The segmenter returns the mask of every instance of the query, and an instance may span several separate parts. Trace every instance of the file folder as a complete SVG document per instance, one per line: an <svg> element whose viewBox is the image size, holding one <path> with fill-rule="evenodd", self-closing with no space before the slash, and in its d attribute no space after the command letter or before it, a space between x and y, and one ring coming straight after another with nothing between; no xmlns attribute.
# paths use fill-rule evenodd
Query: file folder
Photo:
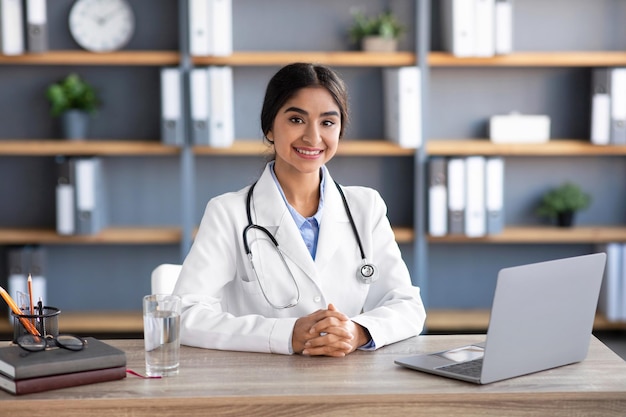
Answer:
<svg viewBox="0 0 626 417"><path fill-rule="evenodd" d="M75 198L76 204L76 233L81 235L90 234L97 234L104 226L104 212L105 208L103 196L103 183L102 162L100 158L94 157L87 158L77 158L72 160L74 165L74 175L76 186L75 190L76 194Z"/></svg>
<svg viewBox="0 0 626 417"><path fill-rule="evenodd" d="M496 55L508 54L513 52L513 4L512 0L496 0L495 5L495 43L494 47Z"/></svg>
<svg viewBox="0 0 626 417"><path fill-rule="evenodd" d="M210 102L209 131L210 146L222 148L232 146L234 139L234 111L233 82L232 67L211 66L209 69L209 98Z"/></svg>
<svg viewBox="0 0 626 417"><path fill-rule="evenodd" d="M495 0L474 0L475 36L474 55L480 57L489 57L494 56L495 52Z"/></svg>
<svg viewBox="0 0 626 417"><path fill-rule="evenodd" d="M24 17L22 0L0 0L0 53L7 55L19 55L24 53Z"/></svg>
<svg viewBox="0 0 626 417"><path fill-rule="evenodd" d="M429 232L431 236L444 236L447 234L448 218L447 188L446 169L446 159L442 157L432 157L429 162L428 214Z"/></svg>
<svg viewBox="0 0 626 417"><path fill-rule="evenodd" d="M46 4L47 0L26 0L26 42L28 51L32 53L38 53L48 51L48 36L47 15Z"/></svg>
<svg viewBox="0 0 626 417"><path fill-rule="evenodd" d="M209 90L209 75L208 68L204 67L202 68L193 68L190 73L190 108L192 123L192 141L194 145L210 145L209 134L210 113Z"/></svg>
<svg viewBox="0 0 626 417"><path fill-rule="evenodd" d="M611 71L610 90L611 102L611 143L615 145L626 145L626 68L612 68Z"/></svg>
<svg viewBox="0 0 626 417"><path fill-rule="evenodd" d="M597 145L608 145L611 141L611 107L610 70L607 68L594 68L592 74L592 94L591 117L591 131L590 133L591 143Z"/></svg>
<svg viewBox="0 0 626 417"><path fill-rule="evenodd" d="M182 75L179 67L165 67L161 69L161 108L162 112L161 135L162 142L167 145L180 146L184 143L184 136L182 116Z"/></svg>
<svg viewBox="0 0 626 417"><path fill-rule="evenodd" d="M486 211L486 233L492 235L502 233L504 226L504 159L501 157L488 157L486 160L485 170L486 182L486 197L485 201Z"/></svg>
<svg viewBox="0 0 626 417"><path fill-rule="evenodd" d="M465 216L465 234L469 237L483 237L486 233L486 220L485 197L485 157L481 156L471 156L466 158L466 193Z"/></svg>
<svg viewBox="0 0 626 417"><path fill-rule="evenodd" d="M30 258L29 267L30 265L29 274L31 275L32 283L33 299L36 303L40 299L45 303L47 299L47 293L45 272L46 266L46 252L45 248L38 246L30 247L29 254Z"/></svg>
<svg viewBox="0 0 626 417"><path fill-rule="evenodd" d="M465 194L466 185L465 160L462 158L449 158L447 166L448 194L448 219L449 225L448 230L450 234L465 234Z"/></svg>
<svg viewBox="0 0 626 417"><path fill-rule="evenodd" d="M384 92L384 126L386 138L404 148L418 148L421 144L421 80L419 68L414 66L409 67L389 68L384 69L383 82Z"/></svg>
<svg viewBox="0 0 626 417"><path fill-rule="evenodd" d="M75 183L72 172L73 170L71 159L66 157L59 157L56 159L57 169L56 201L56 229L58 234L63 235L72 235L76 232L75 223Z"/></svg>
<svg viewBox="0 0 626 417"><path fill-rule="evenodd" d="M207 56L211 54L211 33L212 29L209 23L209 5L212 0L189 0L189 5L188 9L189 15L189 42L190 54L193 56Z"/></svg>
<svg viewBox="0 0 626 417"><path fill-rule="evenodd" d="M17 293L20 292L27 294L28 291L27 286L27 263L26 254L23 247L15 247L8 249L7 254L8 277L7 282L7 290L10 295L19 305L19 301ZM11 312L9 311L9 317L11 317Z"/></svg>
<svg viewBox="0 0 626 417"><path fill-rule="evenodd" d="M458 57L467 57L474 56L476 39L475 14L474 0L441 0L442 18L442 39L445 50Z"/></svg>
<svg viewBox="0 0 626 417"><path fill-rule="evenodd" d="M210 26L213 30L210 39L212 43L211 54L215 56L226 56L231 55L233 50L232 8L232 0L211 0L209 7Z"/></svg>

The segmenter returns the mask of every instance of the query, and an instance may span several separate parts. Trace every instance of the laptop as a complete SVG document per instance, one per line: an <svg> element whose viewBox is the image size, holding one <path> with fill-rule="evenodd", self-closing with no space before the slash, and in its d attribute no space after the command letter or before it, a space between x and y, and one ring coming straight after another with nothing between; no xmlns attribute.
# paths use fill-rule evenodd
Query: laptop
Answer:
<svg viewBox="0 0 626 417"><path fill-rule="evenodd" d="M458 347L448 350L395 359L395 364L415 370L480 384L486 384L581 361L587 356L606 259L605 252L586 255L548 261L501 269L498 274L486 339L482 343Z"/></svg>

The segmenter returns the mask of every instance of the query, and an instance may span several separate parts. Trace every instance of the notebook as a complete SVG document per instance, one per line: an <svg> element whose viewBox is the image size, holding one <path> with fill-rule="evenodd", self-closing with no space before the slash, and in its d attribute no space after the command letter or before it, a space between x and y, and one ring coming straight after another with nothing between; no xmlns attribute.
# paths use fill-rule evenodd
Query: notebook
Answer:
<svg viewBox="0 0 626 417"><path fill-rule="evenodd" d="M587 356L606 259L605 252L548 261L501 269L498 274L487 334L484 343L458 347L448 350L399 358L394 361L397 365L420 371L480 384L485 384L582 361Z"/></svg>

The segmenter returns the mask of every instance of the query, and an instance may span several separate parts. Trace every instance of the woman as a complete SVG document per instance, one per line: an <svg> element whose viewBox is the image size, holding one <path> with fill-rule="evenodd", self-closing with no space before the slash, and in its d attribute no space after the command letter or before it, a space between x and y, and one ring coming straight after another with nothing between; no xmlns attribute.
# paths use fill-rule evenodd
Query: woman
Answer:
<svg viewBox="0 0 626 417"><path fill-rule="evenodd" d="M208 203L193 245L185 260L174 292L183 298L181 338L182 344L217 349L312 355L344 356L358 349L374 349L419 334L423 328L425 313L418 288L412 286L408 270L403 260L387 217L385 203L376 191L363 187L343 187L335 184L325 165L334 156L348 120L347 93L342 80L329 67L295 62L280 69L268 83L261 115L261 125L264 136L274 149L275 156L253 186L213 198Z"/></svg>

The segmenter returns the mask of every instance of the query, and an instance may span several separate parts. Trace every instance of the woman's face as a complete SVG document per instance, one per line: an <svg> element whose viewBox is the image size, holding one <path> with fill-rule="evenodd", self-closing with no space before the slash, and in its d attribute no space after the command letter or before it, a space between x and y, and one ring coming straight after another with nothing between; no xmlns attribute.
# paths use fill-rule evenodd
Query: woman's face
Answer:
<svg viewBox="0 0 626 417"><path fill-rule="evenodd" d="M318 176L320 167L329 161L335 154L337 149L341 127L340 109L329 92L324 87L307 87L300 90L280 108L274 120L273 126L267 136L274 144L276 157L275 164L276 173L295 174L307 174L314 173Z"/></svg>

